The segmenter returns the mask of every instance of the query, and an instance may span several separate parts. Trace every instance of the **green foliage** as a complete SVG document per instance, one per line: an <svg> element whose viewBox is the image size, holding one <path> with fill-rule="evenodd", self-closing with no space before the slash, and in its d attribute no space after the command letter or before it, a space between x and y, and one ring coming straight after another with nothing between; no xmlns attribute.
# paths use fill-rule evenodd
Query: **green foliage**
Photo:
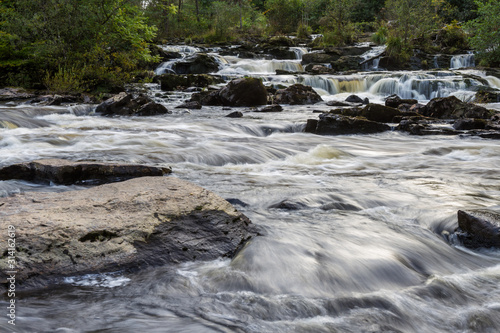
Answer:
<svg viewBox="0 0 500 333"><path fill-rule="evenodd" d="M59 67L58 71L54 73L47 71L43 80L44 84L49 91L59 94L74 93L85 91L87 88L84 84L84 69L76 68L67 68Z"/></svg>
<svg viewBox="0 0 500 333"><path fill-rule="evenodd" d="M303 2L299 0L269 0L266 2L267 12L267 17L270 24L271 33L291 33L297 31L298 26L300 23L303 10Z"/></svg>
<svg viewBox="0 0 500 333"><path fill-rule="evenodd" d="M312 32L312 30L309 26L302 24L300 24L297 30L296 36L299 38L304 39L309 38Z"/></svg>
<svg viewBox="0 0 500 333"><path fill-rule="evenodd" d="M475 2L478 7L478 18L467 23L466 28L470 30L471 34L470 43L474 49L478 51L478 56L481 65L494 66L500 66L500 3L496 0L476 0Z"/></svg>
<svg viewBox="0 0 500 333"><path fill-rule="evenodd" d="M380 45L382 45L386 43L389 32L389 30L386 24L385 23L381 23L377 30L372 36L372 40L376 43Z"/></svg>
<svg viewBox="0 0 500 333"><path fill-rule="evenodd" d="M438 36L438 40L442 47L451 49L460 50L468 49L469 45L468 44L468 38L466 34L463 30L461 25L454 19L450 24L445 25L445 27L439 31Z"/></svg>
<svg viewBox="0 0 500 333"><path fill-rule="evenodd" d="M35 69L35 72L44 73L39 79L44 80L52 87L62 87L66 89L73 85L76 79L87 80L88 73L93 73L93 81L82 82L80 88L87 85L90 89L93 82L103 82L110 73L133 70L141 63L155 60L149 53L148 43L154 36L156 29L146 24L142 11L141 0L97 0L77 1L55 0L18 0L7 2L0 2L1 28L0 47L3 51L0 60L0 68L9 62L21 61ZM76 75L75 68L81 68ZM2 76L4 81L9 74Z"/></svg>
<svg viewBox="0 0 500 333"><path fill-rule="evenodd" d="M388 52L391 56L402 62L409 60L413 48L417 45L422 48L427 48L430 44L429 34L439 25L439 17L435 14L436 9L434 0L387 0L386 5L388 18L392 21L388 28L389 31L387 40Z"/></svg>

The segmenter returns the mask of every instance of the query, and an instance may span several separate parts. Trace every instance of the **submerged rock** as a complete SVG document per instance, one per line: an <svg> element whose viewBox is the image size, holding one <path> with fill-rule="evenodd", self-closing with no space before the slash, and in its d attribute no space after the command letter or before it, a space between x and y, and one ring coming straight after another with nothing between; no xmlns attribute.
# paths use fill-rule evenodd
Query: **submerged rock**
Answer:
<svg viewBox="0 0 500 333"><path fill-rule="evenodd" d="M0 180L9 180L13 179L24 180L34 182L63 184L67 185L72 184L99 184L146 176L160 176L171 173L171 169L143 165L127 164L114 164L86 161L88 162L76 162L60 159L44 159L30 162L16 164L0 168Z"/></svg>
<svg viewBox="0 0 500 333"><path fill-rule="evenodd" d="M0 227L7 232L0 234L0 242L7 245L8 225L15 226L16 254L16 282L19 287L39 286L59 281L59 277L114 271L138 270L148 267L195 260L211 260L221 257L232 257L254 236L258 235L257 228L228 202L211 192L194 184L172 177L144 177L117 183L103 185L84 190L59 193L33 192L0 199ZM9 272L7 255L0 258L0 270ZM4 274L1 282L6 283Z"/></svg>
<svg viewBox="0 0 500 333"><path fill-rule="evenodd" d="M351 117L340 115L323 113L319 116L319 120L313 119L308 119L306 125L305 132L323 135L334 135L357 134L372 134L387 131L391 129L389 125L368 120L363 117Z"/></svg>
<svg viewBox="0 0 500 333"><path fill-rule="evenodd" d="M391 107L393 108L397 108L401 105L404 104L411 105L409 106L414 105L418 103L418 100L414 99L403 99L401 98L397 95L392 95L388 97L387 97L385 101L385 106Z"/></svg>
<svg viewBox="0 0 500 333"><path fill-rule="evenodd" d="M294 84L284 89L279 89L276 93L274 100L275 103L280 104L300 105L313 104L323 101L318 93L311 87L300 84Z"/></svg>
<svg viewBox="0 0 500 333"><path fill-rule="evenodd" d="M459 210L457 214L458 218L458 230L457 228L458 235L466 247L472 248L487 247L495 247L500 248L500 213L487 210L469 210L465 211Z"/></svg>
<svg viewBox="0 0 500 333"><path fill-rule="evenodd" d="M177 108L194 109L201 109L202 107L201 103L197 101L188 101L176 107Z"/></svg>
<svg viewBox="0 0 500 333"><path fill-rule="evenodd" d="M277 104L273 104L264 107L260 109L255 110L255 112L265 112L263 113L272 112L279 112L283 111L283 107L281 105Z"/></svg>

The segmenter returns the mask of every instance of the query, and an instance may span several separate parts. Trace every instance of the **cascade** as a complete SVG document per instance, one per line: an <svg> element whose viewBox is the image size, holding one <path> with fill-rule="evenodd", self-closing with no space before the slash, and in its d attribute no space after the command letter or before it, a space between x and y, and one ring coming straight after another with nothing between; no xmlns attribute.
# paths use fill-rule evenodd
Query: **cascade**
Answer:
<svg viewBox="0 0 500 333"><path fill-rule="evenodd" d="M451 58L450 63L450 69L456 69L468 67L475 67L475 60L473 52L468 54L456 55Z"/></svg>

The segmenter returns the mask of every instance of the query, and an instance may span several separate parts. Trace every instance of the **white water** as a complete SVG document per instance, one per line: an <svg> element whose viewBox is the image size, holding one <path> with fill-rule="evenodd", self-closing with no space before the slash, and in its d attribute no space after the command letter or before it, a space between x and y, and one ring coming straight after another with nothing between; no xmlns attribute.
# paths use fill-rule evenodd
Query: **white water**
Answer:
<svg viewBox="0 0 500 333"><path fill-rule="evenodd" d="M500 208L500 147L497 141L453 136L421 137L392 132L374 135L323 136L301 133L306 120L317 117L312 110L329 110L325 103L309 106L285 106L281 113L254 113L243 107L244 117L237 119L223 117L231 111L216 107L207 107L187 113L175 108L182 99L161 100L174 114L154 117L101 117L92 113L92 106L71 107L0 106L0 119L14 125L0 127L0 166L41 158L58 158L137 163L172 167L175 176L203 186L226 198L240 199L246 206L236 206L267 233L256 238L234 259L187 263L156 268L133 274L112 273L68 278L58 286L18 294L16 328L0 320L0 331L5 332L415 332L500 332L500 252L496 250L471 251L447 242L445 235L454 231L457 209ZM402 96L425 96L453 90L466 92L460 72L401 72L397 73L362 73L351 76L263 75L267 84L306 82L315 83L325 99L341 99L352 91L379 99L401 87ZM0 194L8 195L25 191L71 191L82 187L44 186L17 181L2 181L0 185ZM284 201L296 210L271 208ZM452 87L441 88L439 82L451 82ZM229 68L240 60L228 58ZM7 306L6 299L0 299L0 307Z"/></svg>
<svg viewBox="0 0 500 333"><path fill-rule="evenodd" d="M450 61L450 69L456 69L470 67L475 67L475 58L473 53L468 54L458 55L452 57Z"/></svg>

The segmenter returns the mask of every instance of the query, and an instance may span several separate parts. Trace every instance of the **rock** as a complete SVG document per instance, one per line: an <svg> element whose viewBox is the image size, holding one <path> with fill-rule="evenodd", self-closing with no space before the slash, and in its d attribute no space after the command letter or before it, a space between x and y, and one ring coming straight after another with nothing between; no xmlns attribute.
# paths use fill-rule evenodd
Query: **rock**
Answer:
<svg viewBox="0 0 500 333"><path fill-rule="evenodd" d="M413 105L418 103L418 100L414 99L403 99L398 96L399 95L392 95L388 97L387 97L385 101L385 105L389 107L396 108L397 108L402 104L406 104Z"/></svg>
<svg viewBox="0 0 500 333"><path fill-rule="evenodd" d="M452 127L457 130L462 130L481 129L485 129L487 124L486 120L482 119L465 118L456 120Z"/></svg>
<svg viewBox="0 0 500 333"><path fill-rule="evenodd" d="M323 65L314 64L310 64L306 66L305 71L311 74L334 74L335 71L334 70Z"/></svg>
<svg viewBox="0 0 500 333"><path fill-rule="evenodd" d="M211 91L204 91L196 93L193 94L189 102L198 102L202 105L211 106L223 106L225 102L221 99L220 94L220 90L213 90Z"/></svg>
<svg viewBox="0 0 500 333"><path fill-rule="evenodd" d="M220 90L219 95L224 105L229 106L255 106L267 104L267 91L260 79L256 78L241 78L230 81L224 88Z"/></svg>
<svg viewBox="0 0 500 333"><path fill-rule="evenodd" d="M188 74L184 75L172 74L164 74L155 78L155 82L160 82L161 90L165 91L184 90L189 88L196 87L204 88L214 84L222 83L223 81L221 78L206 74Z"/></svg>
<svg viewBox="0 0 500 333"><path fill-rule="evenodd" d="M255 110L255 112L280 112L283 110L282 106L281 106L277 104L271 104L273 105L269 105L260 109Z"/></svg>
<svg viewBox="0 0 500 333"><path fill-rule="evenodd" d="M331 63L337 61L341 56L340 54L330 53L331 54L323 53L319 53L313 52L315 53L307 53L302 56L302 61L300 62L304 65L311 64L320 64Z"/></svg>
<svg viewBox="0 0 500 333"><path fill-rule="evenodd" d="M280 104L301 105L310 104L314 104L322 101L322 98L314 91L312 87L299 84L295 84L283 89L279 89L276 93L274 100L275 103Z"/></svg>
<svg viewBox="0 0 500 333"><path fill-rule="evenodd" d="M103 185L83 190L59 193L32 192L0 199L0 227L7 232L0 234L0 242L7 245L8 225L15 226L16 256L16 283L19 288L37 287L60 281L60 277L115 271L133 271L154 266L197 260L211 260L221 257L233 257L250 239L258 234L258 229L229 203L215 194L191 183L172 177L143 177L122 182ZM9 271L7 255L0 258L0 269L4 272ZM1 282L6 283L5 274Z"/></svg>
<svg viewBox="0 0 500 333"><path fill-rule="evenodd" d="M341 56L339 59L331 63L332 69L336 71L341 71L343 72L351 70L358 70L361 68L360 63L363 59L358 56Z"/></svg>
<svg viewBox="0 0 500 333"><path fill-rule="evenodd" d="M143 105L135 112L131 115L140 116L152 116L156 115L169 114L171 113L166 107L161 104L152 101L148 103Z"/></svg>
<svg viewBox="0 0 500 333"><path fill-rule="evenodd" d="M401 116L402 114L400 111L392 107L385 106L378 104L368 104L365 108L361 110L361 114L360 115L370 120L378 122L393 122L394 117Z"/></svg>
<svg viewBox="0 0 500 333"><path fill-rule="evenodd" d="M356 103L363 104L364 100L358 96L356 95L351 95L347 97L345 101L351 103Z"/></svg>
<svg viewBox="0 0 500 333"><path fill-rule="evenodd" d="M465 246L470 248L489 247L495 247L500 248L500 214L496 212L487 210L469 210L465 211L459 210L457 214L458 218L458 226L459 237L463 242Z"/></svg>
<svg viewBox="0 0 500 333"><path fill-rule="evenodd" d="M294 40L288 37L282 36L274 36L269 39L266 44L273 46L293 47L295 44Z"/></svg>
<svg viewBox="0 0 500 333"><path fill-rule="evenodd" d="M219 66L217 62L213 57L203 53L198 53L188 58L183 61L175 63L172 68L176 74L206 74L216 72L219 70Z"/></svg>
<svg viewBox="0 0 500 333"><path fill-rule="evenodd" d="M294 60L296 59L296 55L294 51L290 50L290 48L288 47L271 47L269 48L265 48L262 52L270 56L266 58L278 60Z"/></svg>
<svg viewBox="0 0 500 333"><path fill-rule="evenodd" d="M330 106L341 107L350 107L359 106L362 104L360 103L353 103L349 102L335 101L334 100L326 102L326 105Z"/></svg>
<svg viewBox="0 0 500 333"><path fill-rule="evenodd" d="M201 109L202 107L201 103L198 101L188 101L176 107L177 108L195 109Z"/></svg>
<svg viewBox="0 0 500 333"><path fill-rule="evenodd" d="M29 92L21 88L4 88L0 89L0 101L10 101L15 100L28 99L36 97L36 95Z"/></svg>
<svg viewBox="0 0 500 333"><path fill-rule="evenodd" d="M122 92L117 95L113 96L97 106L95 112L108 116L116 115L129 116L147 116L165 114L171 113L168 109L162 105L155 102L148 97L141 95L135 99L132 94L129 94Z"/></svg>
<svg viewBox="0 0 500 333"><path fill-rule="evenodd" d="M0 168L0 180L8 180L15 179L41 183L52 183L69 185L72 184L99 184L146 176L160 176L171 173L171 169L143 165L129 164L115 164L87 161L76 162L60 159L44 159L16 164Z"/></svg>
<svg viewBox="0 0 500 333"><path fill-rule="evenodd" d="M319 120L313 119L308 119L305 130L305 132L323 135L361 134L368 134L377 133L390 130L391 129L388 125L371 121L361 117L350 117L341 115L329 114L320 114Z"/></svg>
<svg viewBox="0 0 500 333"><path fill-rule="evenodd" d="M423 108L419 109L419 113L425 116L443 119L474 118L487 119L491 117L492 113L484 107L478 106L471 103L466 103L461 101L453 95L448 97L440 98L434 98Z"/></svg>
<svg viewBox="0 0 500 333"><path fill-rule="evenodd" d="M236 112L233 112L225 116L225 117L234 118L239 118L243 117L243 113L239 111L234 111Z"/></svg>
<svg viewBox="0 0 500 333"><path fill-rule="evenodd" d="M491 89L485 90L487 89L482 89L476 92L475 98L475 102L478 103L495 103L500 102L500 91L495 89L495 90Z"/></svg>

